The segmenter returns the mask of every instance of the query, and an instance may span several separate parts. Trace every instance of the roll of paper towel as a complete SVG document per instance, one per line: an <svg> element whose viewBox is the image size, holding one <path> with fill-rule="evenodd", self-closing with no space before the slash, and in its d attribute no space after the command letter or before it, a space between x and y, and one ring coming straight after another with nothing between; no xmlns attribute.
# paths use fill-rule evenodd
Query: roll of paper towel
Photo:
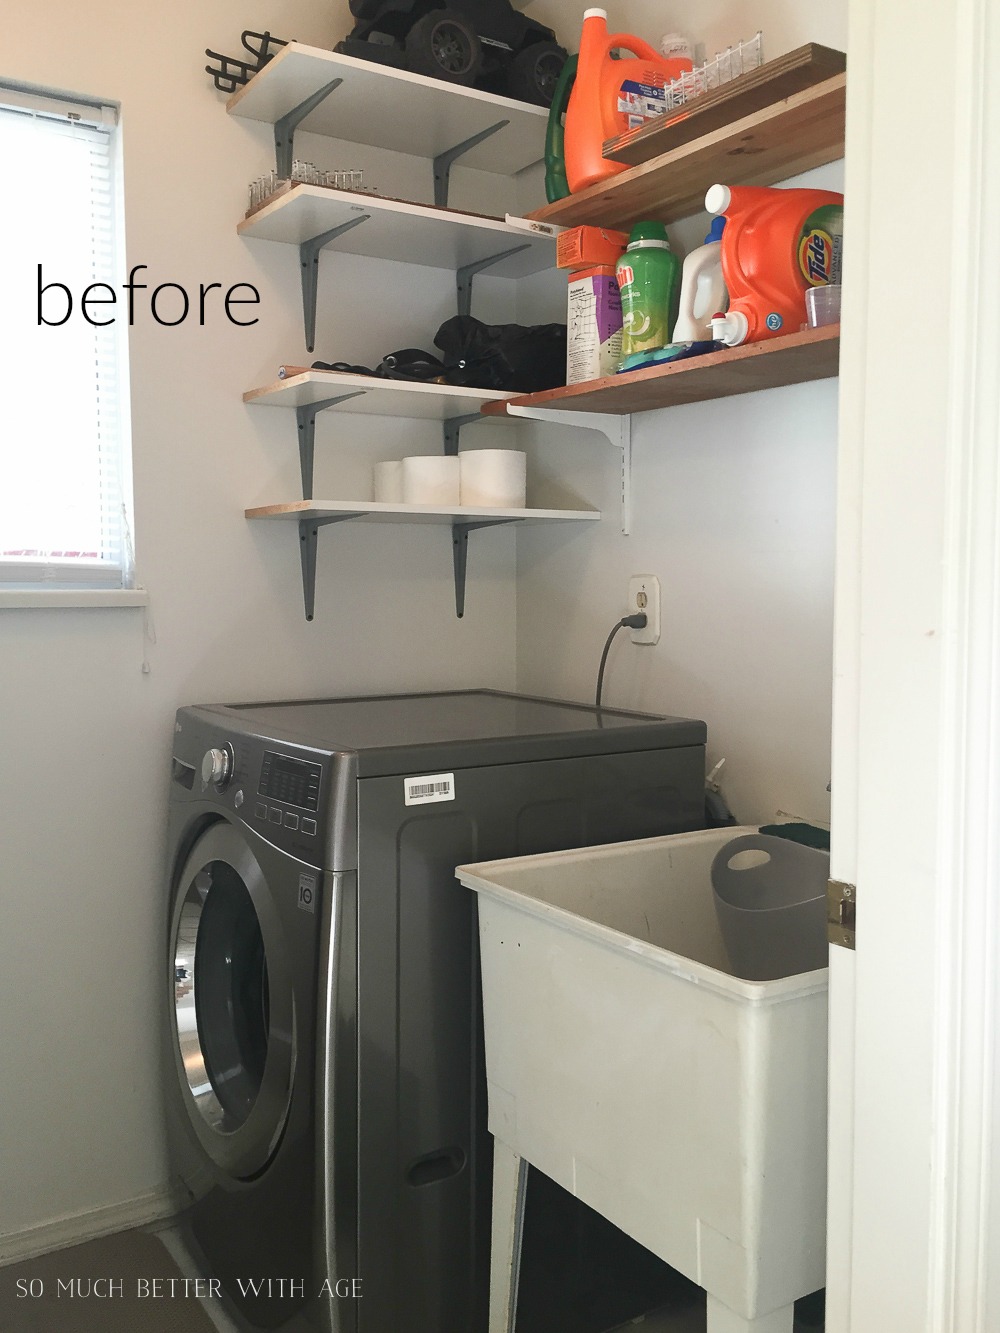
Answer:
<svg viewBox="0 0 1000 1333"><path fill-rule="evenodd" d="M401 460L377 462L374 467L374 480L373 489L375 502L398 504L403 503L403 465Z"/></svg>
<svg viewBox="0 0 1000 1333"><path fill-rule="evenodd" d="M404 504L452 506L460 504L460 468L458 456L450 455L435 455L431 456L412 456L402 459L402 495Z"/></svg>
<svg viewBox="0 0 1000 1333"><path fill-rule="evenodd" d="M503 449L480 449L464 451L459 454L461 465L461 502L463 506L514 508L524 508L526 504L526 453Z"/></svg>

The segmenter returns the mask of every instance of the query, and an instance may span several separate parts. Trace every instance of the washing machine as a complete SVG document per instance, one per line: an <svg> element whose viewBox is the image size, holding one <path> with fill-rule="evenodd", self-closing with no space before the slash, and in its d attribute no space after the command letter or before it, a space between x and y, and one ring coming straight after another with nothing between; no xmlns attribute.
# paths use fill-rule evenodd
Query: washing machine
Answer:
<svg viewBox="0 0 1000 1333"><path fill-rule="evenodd" d="M216 1280L236 1318L248 1328L357 1333L486 1333L488 1300L491 1144L488 1136L475 900L453 877L456 864L700 828L704 819L705 724L484 690L437 693L185 707L176 714L170 790L166 1104L171 1168L186 1200L182 1224L205 1277Z"/></svg>

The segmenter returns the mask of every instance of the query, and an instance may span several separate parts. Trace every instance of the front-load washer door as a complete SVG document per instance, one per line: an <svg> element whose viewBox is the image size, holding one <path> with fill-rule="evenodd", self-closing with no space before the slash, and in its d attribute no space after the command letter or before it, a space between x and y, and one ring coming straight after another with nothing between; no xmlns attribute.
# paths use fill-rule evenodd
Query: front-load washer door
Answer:
<svg viewBox="0 0 1000 1333"><path fill-rule="evenodd" d="M296 1055L294 996L272 895L261 867L243 836L230 823L218 822L197 840L175 885L171 933L173 1024L180 1089L194 1131L213 1162L235 1178L252 1179L268 1165L280 1141L289 1110Z"/></svg>

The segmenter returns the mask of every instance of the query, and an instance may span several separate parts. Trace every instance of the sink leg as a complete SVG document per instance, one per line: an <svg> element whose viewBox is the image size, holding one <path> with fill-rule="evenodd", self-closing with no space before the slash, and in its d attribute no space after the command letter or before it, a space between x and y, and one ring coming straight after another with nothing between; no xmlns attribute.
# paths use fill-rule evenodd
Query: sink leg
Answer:
<svg viewBox="0 0 1000 1333"><path fill-rule="evenodd" d="M500 1140L495 1140L494 1146L489 1333L514 1333L527 1177L528 1163Z"/></svg>
<svg viewBox="0 0 1000 1333"><path fill-rule="evenodd" d="M710 1294L707 1295L707 1333L793 1333L794 1315L794 1305L790 1304L768 1314L753 1318L746 1318L724 1305ZM491 1324L490 1333L495 1333Z"/></svg>

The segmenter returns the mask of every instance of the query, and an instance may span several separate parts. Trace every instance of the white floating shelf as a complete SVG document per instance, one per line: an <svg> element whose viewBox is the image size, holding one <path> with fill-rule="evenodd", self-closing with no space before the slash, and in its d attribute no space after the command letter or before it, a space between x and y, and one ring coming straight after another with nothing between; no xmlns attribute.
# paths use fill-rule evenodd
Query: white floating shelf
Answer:
<svg viewBox="0 0 1000 1333"><path fill-rule="evenodd" d="M566 521L598 521L601 516L600 511L591 510L575 511L556 509L507 509L464 506L440 507L412 505L395 505L371 501L353 500L318 501L314 500L262 506L245 510L245 518L301 522L310 519L352 518L362 521L381 523L445 525L490 522L514 522L532 524Z"/></svg>
<svg viewBox="0 0 1000 1333"><path fill-rule="evenodd" d="M235 116L273 124L336 78L343 82L299 124L302 130L428 158L434 158L505 119L509 124L461 156L461 165L509 176L542 159L548 112L542 107L298 43L290 43L227 102L227 111Z"/></svg>
<svg viewBox="0 0 1000 1333"><path fill-rule="evenodd" d="M456 270L516 247L527 247L490 267L488 275L517 279L554 266L557 227L537 229L539 224L511 225L500 219L321 186L298 183L237 225L237 232L244 237L301 245L345 223L365 219L331 241L327 248L362 256Z"/></svg>
<svg viewBox="0 0 1000 1333"><path fill-rule="evenodd" d="M479 412L485 403L503 402L515 396L509 393L464 387L389 380L331 371L309 370L244 393L243 399L246 404L291 408L315 404L342 394L358 394L331 409L349 413L444 421L455 416Z"/></svg>

